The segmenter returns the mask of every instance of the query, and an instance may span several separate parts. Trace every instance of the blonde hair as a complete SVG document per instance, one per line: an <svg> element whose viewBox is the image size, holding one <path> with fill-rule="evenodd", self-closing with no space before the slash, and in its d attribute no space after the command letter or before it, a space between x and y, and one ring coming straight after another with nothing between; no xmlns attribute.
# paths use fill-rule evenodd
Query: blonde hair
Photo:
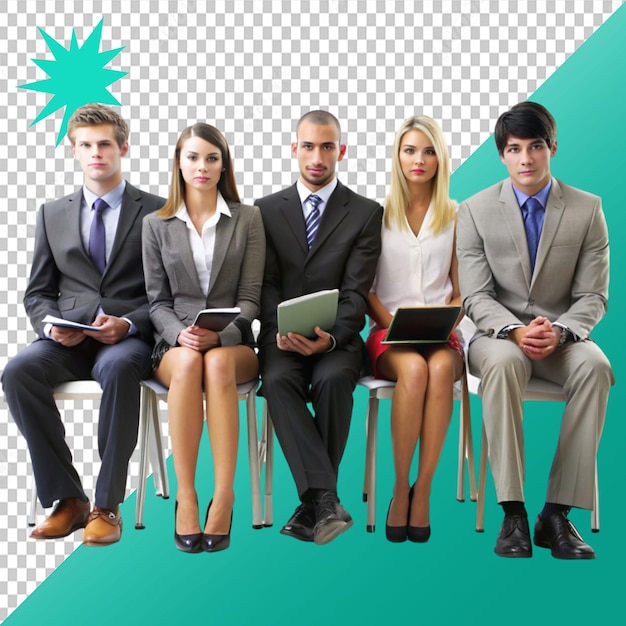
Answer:
<svg viewBox="0 0 626 626"><path fill-rule="evenodd" d="M115 138L118 145L121 149L126 144L129 134L129 128L126 122L117 111L107 106L100 104L95 103L82 106L75 110L68 123L67 134L73 146L75 143L75 132L77 128L83 127L105 125L112 125L114 128Z"/></svg>
<svg viewBox="0 0 626 626"><path fill-rule="evenodd" d="M393 147L390 190L386 200L384 216L384 225L388 228L394 226L403 231L408 228L405 214L409 201L409 189L401 167L399 156L402 140L406 133L412 130L417 130L423 133L432 144L436 154L438 162L437 172L432 180L432 200L434 207L434 213L431 224L432 231L436 234L448 226L456 218L456 211L454 203L449 199L449 183L450 173L448 149L441 129L437 122L428 116L421 115L406 119L396 133Z"/></svg>
<svg viewBox="0 0 626 626"><path fill-rule="evenodd" d="M217 186L224 199L240 203L235 179L232 161L226 139L218 129L206 123L197 123L184 129L177 140L172 166L171 183L168 198L165 204L156 214L160 217L166 219L172 217L176 214L185 198L185 184L180 167L180 156L184 142L192 136L196 136L219 148L222 157L223 171Z"/></svg>

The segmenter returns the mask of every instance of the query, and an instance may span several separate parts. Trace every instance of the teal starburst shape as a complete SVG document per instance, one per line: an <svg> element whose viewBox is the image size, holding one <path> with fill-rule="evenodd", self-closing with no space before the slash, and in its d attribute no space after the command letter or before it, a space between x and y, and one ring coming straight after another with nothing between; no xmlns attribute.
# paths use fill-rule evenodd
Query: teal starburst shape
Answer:
<svg viewBox="0 0 626 626"><path fill-rule="evenodd" d="M80 48L77 42L75 30L72 31L72 37L69 49L65 48L41 28L38 28L54 57L54 60L31 59L35 64L46 72L50 78L43 80L18 86L19 88L54 94L52 98L30 126L34 125L59 109L65 106L64 116L57 139L56 147L66 134L68 121L75 110L88 103L96 103L116 105L122 104L105 88L128 73L103 67L125 48L122 47L107 51L99 52L103 22L103 18Z"/></svg>

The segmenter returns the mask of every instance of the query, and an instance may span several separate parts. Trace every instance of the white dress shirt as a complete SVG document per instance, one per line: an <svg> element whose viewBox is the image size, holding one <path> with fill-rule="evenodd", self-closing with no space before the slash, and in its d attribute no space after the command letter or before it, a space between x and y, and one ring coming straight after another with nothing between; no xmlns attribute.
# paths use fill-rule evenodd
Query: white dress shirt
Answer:
<svg viewBox="0 0 626 626"><path fill-rule="evenodd" d="M186 223L189 237L189 241L194 262L202 291L205 297L208 295L215 242L217 224L222 216L231 217L231 212L226 202L219 191L217 193L217 203L215 212L203 225L201 234L198 233L192 222L184 203L180 207L176 215L177 218Z"/></svg>

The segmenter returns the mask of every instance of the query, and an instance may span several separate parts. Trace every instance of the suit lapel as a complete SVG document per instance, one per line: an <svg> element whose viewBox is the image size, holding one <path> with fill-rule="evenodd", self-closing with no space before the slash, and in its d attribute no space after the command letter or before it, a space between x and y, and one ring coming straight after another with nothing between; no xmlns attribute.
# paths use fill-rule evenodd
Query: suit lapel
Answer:
<svg viewBox="0 0 626 626"><path fill-rule="evenodd" d="M526 234L522 214L510 180L510 179L503 184L500 195L500 207L502 218L509 232L518 257L520 260L522 270L527 286L530 286L532 274Z"/></svg>
<svg viewBox="0 0 626 626"><path fill-rule="evenodd" d="M310 256L314 255L324 242L332 233L348 214L348 197L346 189L339 181L336 187L329 199L325 209L312 247L310 251Z"/></svg>
<svg viewBox="0 0 626 626"><path fill-rule="evenodd" d="M232 216L221 215L217 223L215 241L208 294L210 294L215 283L218 278L233 236L239 215L239 209L237 204L233 202L227 202Z"/></svg>
<svg viewBox="0 0 626 626"><path fill-rule="evenodd" d="M77 192L69 197L66 204L65 209L67 221L67 233L68 241L81 242L81 247L87 262L92 263L91 259L88 252L82 244L82 237L80 225L81 213L83 198L82 186Z"/></svg>
<svg viewBox="0 0 626 626"><path fill-rule="evenodd" d="M178 252L184 268L189 278L193 283L199 292L201 292L200 284L191 249L187 224L183 221L175 217L171 217L166 221L169 232L172 248Z"/></svg>
<svg viewBox="0 0 626 626"><path fill-rule="evenodd" d="M550 250L564 212L565 204L562 198L562 193L557 180L553 178L552 185L545 209L544 222L539 243L535 267L534 278L538 275L544 262Z"/></svg>
<svg viewBox="0 0 626 626"><path fill-rule="evenodd" d="M295 184L284 190L283 195L284 204L280 207L282 215L292 231L295 238L305 254L309 253L306 237L306 231L305 222L302 210L302 206L296 185Z"/></svg>
<svg viewBox="0 0 626 626"><path fill-rule="evenodd" d="M142 208L141 197L139 190L127 183L126 185L120 209L120 215L110 256L104 275L122 248L127 237L139 215Z"/></svg>

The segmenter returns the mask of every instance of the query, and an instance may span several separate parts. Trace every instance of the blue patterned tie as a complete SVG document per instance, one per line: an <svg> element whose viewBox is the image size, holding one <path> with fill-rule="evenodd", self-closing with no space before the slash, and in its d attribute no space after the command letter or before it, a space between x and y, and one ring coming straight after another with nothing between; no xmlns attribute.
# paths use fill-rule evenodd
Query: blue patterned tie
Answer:
<svg viewBox="0 0 626 626"><path fill-rule="evenodd" d="M109 206L102 198L97 198L93 205L94 214L91 225L89 239L89 254L96 267L103 273L106 266L106 237L105 228L102 215L103 210Z"/></svg>
<svg viewBox="0 0 626 626"><path fill-rule="evenodd" d="M312 194L307 198L307 202L311 205L312 209L306 220L306 236L309 249L312 247L320 222L320 212L318 207L322 200L319 196Z"/></svg>
<svg viewBox="0 0 626 626"><path fill-rule="evenodd" d="M529 197L524 204L523 209L523 216L526 233L531 266L532 271L534 271L535 264L538 246L542 230L544 214L544 210L539 200L533 197Z"/></svg>

